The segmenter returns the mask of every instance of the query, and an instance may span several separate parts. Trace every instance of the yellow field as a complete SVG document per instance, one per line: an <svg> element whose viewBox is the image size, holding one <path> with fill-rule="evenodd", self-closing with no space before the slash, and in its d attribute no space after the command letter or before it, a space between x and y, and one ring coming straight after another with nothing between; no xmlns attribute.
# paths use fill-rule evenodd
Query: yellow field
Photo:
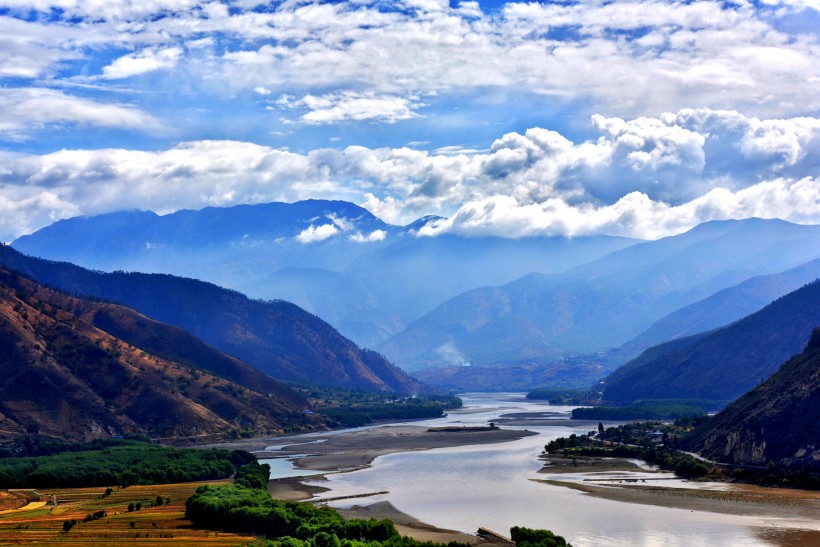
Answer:
<svg viewBox="0 0 820 547"><path fill-rule="evenodd" d="M13 545L57 545L113 547L120 546L211 546L215 547L254 544L254 537L192 529L189 521L184 517L185 501L201 484L212 484L219 481L149 486L134 486L123 489L113 488L113 493L103 498L105 488L87 488L0 492L0 546ZM105 510L107 516L98 520L82 522L86 515ZM74 518L79 522L67 533L63 533L63 522ZM143 507L140 511L127 512L130 503L141 503ZM158 496L171 502L149 508ZM57 505L53 503L55 496Z"/></svg>

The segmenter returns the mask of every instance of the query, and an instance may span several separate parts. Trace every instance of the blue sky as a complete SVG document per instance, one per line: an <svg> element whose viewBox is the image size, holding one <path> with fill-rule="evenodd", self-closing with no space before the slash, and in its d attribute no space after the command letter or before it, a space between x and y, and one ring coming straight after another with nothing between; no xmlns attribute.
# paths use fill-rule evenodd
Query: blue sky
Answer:
<svg viewBox="0 0 820 547"><path fill-rule="evenodd" d="M818 0L696 1L463 2L439 0L304 2L157 0L0 0L0 239L6 241L65 217L139 207L166 213L181 208L320 198L345 199L363 205L387 221L406 222L428 213L450 217L428 231L505 236L615 234L652 238L676 233L709 219L761 216L820 223L820 73Z"/></svg>

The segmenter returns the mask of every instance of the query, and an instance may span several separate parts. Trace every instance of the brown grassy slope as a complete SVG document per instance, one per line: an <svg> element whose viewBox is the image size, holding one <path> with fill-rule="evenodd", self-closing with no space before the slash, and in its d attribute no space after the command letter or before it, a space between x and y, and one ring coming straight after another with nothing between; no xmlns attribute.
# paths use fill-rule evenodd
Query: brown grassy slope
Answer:
<svg viewBox="0 0 820 547"><path fill-rule="evenodd" d="M83 301L51 290L5 270L0 270L0 432L18 433L35 424L43 434L81 439L132 432L145 432L153 436L180 437L219 435L238 429L248 429L258 433L273 433L309 426L297 396L284 399L255 391L201 369L191 362L184 363L153 355L110 334L91 324L98 312L119 318L119 325L138 315L125 307Z"/></svg>

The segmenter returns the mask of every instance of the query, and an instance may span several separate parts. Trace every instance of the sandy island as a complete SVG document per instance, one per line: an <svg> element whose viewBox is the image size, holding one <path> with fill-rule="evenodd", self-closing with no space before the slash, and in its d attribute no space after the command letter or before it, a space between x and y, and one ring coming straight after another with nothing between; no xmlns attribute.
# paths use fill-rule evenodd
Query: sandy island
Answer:
<svg viewBox="0 0 820 547"><path fill-rule="evenodd" d="M396 425L341 433L335 432L309 434L311 437L297 436L281 439L262 438L241 440L211 446L229 449L244 449L260 457L284 457L308 454L295 461L295 466L299 468L332 472L357 468L369 465L378 456L400 452L471 445L488 444L515 440L538 433L525 430L511 430L496 428L467 429L460 431L440 431L412 425ZM287 445L275 451L265 451L265 447Z"/></svg>

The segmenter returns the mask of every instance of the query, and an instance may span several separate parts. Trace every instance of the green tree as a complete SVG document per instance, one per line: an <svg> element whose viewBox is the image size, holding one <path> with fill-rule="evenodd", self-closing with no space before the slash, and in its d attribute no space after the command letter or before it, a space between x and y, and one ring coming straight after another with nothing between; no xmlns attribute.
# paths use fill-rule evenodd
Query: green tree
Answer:
<svg viewBox="0 0 820 547"><path fill-rule="evenodd" d="M562 536L557 535L548 530L532 529L521 527L513 527L510 531L512 540L514 541L517 547L572 547Z"/></svg>

